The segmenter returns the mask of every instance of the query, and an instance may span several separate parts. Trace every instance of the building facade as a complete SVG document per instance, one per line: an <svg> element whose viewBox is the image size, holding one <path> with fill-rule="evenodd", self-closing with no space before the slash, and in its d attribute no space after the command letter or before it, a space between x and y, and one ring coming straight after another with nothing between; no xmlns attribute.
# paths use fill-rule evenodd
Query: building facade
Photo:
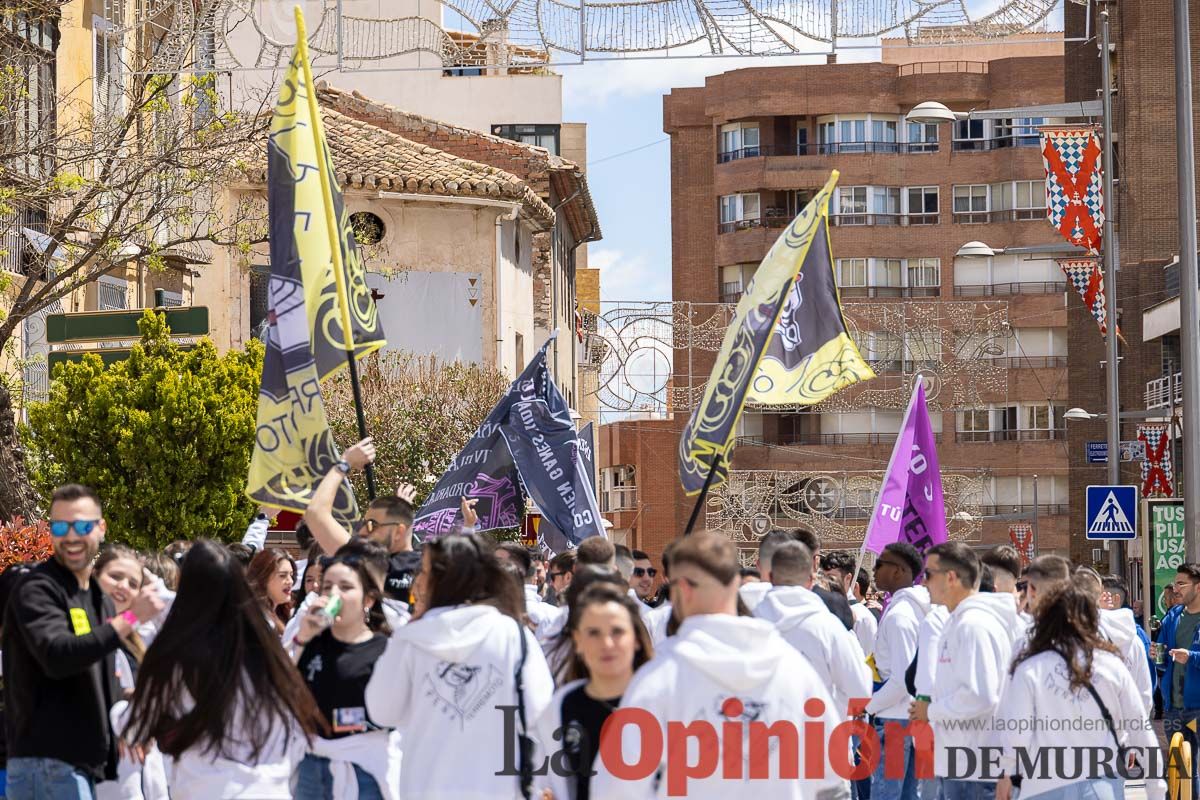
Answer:
<svg viewBox="0 0 1200 800"><path fill-rule="evenodd" d="M938 61L936 49L914 48L905 59L894 44L884 47L891 62L743 69L709 78L702 88L673 90L664 100L664 129L671 136L673 295L677 310L697 330L738 300L773 241L835 169L842 172L830 215L835 270L852 335L880 377L813 408L746 410L729 484L707 503L707 527L724 530L741 543L748 562L757 537L772 525L812 527L829 547L858 547L914 381L926 378L954 535L981 546L1009 541L1010 525L1035 527L1039 552L1068 551L1068 467L1063 416L1067 406L1067 288L1054 257L1061 241L1045 221L1044 177L1037 128L1053 120L1023 116L933 125L908 124L904 114L918 103L934 99L957 109L1001 109L1062 102L1062 38L1057 45L1033 44L1045 54L1008 57L1003 47L976 47L972 60ZM682 347L677 322L671 396L677 399L667 419L627 421L605 426L601 444L602 495L616 532L640 548L655 553L682 531L694 503L679 490L676 463L679 433L712 368L713 348ZM959 249L975 240L1005 251L989 258L959 256Z"/></svg>

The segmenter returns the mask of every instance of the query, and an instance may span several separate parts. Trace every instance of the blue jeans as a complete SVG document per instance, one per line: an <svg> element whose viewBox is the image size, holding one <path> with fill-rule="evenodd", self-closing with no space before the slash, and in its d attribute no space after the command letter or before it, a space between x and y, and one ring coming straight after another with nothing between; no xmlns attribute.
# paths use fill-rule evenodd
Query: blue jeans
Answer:
<svg viewBox="0 0 1200 800"><path fill-rule="evenodd" d="M329 759L311 754L305 755L298 768L296 785L293 796L294 800L335 800L333 782ZM358 787L358 800L382 800L382 794L375 779L355 763L354 769Z"/></svg>
<svg viewBox="0 0 1200 800"><path fill-rule="evenodd" d="M870 792L872 800L918 800L913 747L913 739L906 735L903 740L904 773L902 778L885 776L885 771L888 765L888 750L885 735L885 724L890 723L907 726L909 720L875 718L875 726L881 746L879 763L873 776Z"/></svg>
<svg viewBox="0 0 1200 800"><path fill-rule="evenodd" d="M995 799L996 781L971 781L948 779L944 779L941 784L945 800L991 800Z"/></svg>
<svg viewBox="0 0 1200 800"><path fill-rule="evenodd" d="M851 781L851 792L852 800L870 800L870 792L873 775L868 775L867 777L860 780ZM861 738L856 736L852 738L852 744L854 748L854 757L853 761L856 766L861 763L861 755L860 750Z"/></svg>
<svg viewBox="0 0 1200 800"><path fill-rule="evenodd" d="M1096 779L1077 782L1039 795L1036 800L1118 800L1124 797L1124 781L1120 779Z"/></svg>
<svg viewBox="0 0 1200 800"><path fill-rule="evenodd" d="M52 758L10 758L7 763L7 774L5 796L9 800L95 800L93 780L70 764Z"/></svg>

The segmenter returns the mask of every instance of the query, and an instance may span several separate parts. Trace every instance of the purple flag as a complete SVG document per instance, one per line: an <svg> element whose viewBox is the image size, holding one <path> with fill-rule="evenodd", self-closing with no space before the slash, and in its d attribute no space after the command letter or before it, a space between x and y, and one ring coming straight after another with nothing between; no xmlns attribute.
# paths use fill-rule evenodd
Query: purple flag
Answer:
<svg viewBox="0 0 1200 800"><path fill-rule="evenodd" d="M891 457L875 510L868 527L863 549L879 554L889 544L899 541L908 542L923 553L929 548L947 540L942 484L935 441L927 410L923 380L918 379L905 415L900 433Z"/></svg>

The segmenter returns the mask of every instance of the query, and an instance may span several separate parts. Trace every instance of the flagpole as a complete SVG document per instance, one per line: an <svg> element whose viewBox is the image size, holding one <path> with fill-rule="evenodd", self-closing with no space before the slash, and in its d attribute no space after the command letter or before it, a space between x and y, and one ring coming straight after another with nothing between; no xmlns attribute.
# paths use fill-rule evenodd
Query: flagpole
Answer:
<svg viewBox="0 0 1200 800"><path fill-rule="evenodd" d="M353 330L347 295L346 283L340 238L334 212L332 193L332 177L329 173L329 165L324 145L325 140L323 127L308 55L306 25L301 7L297 5L294 10L297 32L297 51L300 58L305 87L305 93L309 110L325 213L326 226L331 248L332 266L341 318L343 336L360 440L367 438L367 432L353 339ZM377 494L373 464L368 463L365 470L369 499L374 500Z"/></svg>
<svg viewBox="0 0 1200 800"><path fill-rule="evenodd" d="M716 472L722 460L722 455L719 453L714 456L710 469L699 494L697 501L684 532L684 536L690 535L697 521L701 508L702 508Z"/></svg>

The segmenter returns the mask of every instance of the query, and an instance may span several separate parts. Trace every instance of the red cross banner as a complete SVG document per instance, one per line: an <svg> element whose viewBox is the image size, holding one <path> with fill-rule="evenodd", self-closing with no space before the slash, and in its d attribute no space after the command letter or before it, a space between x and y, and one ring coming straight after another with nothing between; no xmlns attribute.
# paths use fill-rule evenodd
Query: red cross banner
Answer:
<svg viewBox="0 0 1200 800"><path fill-rule="evenodd" d="M1049 222L1067 241L1092 253L1099 253L1105 212L1102 185L1101 149L1095 130L1084 127L1065 128L1041 128L1043 160L1046 172L1047 213Z"/></svg>
<svg viewBox="0 0 1200 800"><path fill-rule="evenodd" d="M1079 294L1085 305L1096 321L1102 334L1106 336L1107 312L1103 273L1098 259L1093 257L1057 259L1058 264L1069 282Z"/></svg>
<svg viewBox="0 0 1200 800"><path fill-rule="evenodd" d="M1028 565L1034 557L1033 544L1033 529L1030 523L1011 523L1009 527L1010 540L1020 556L1023 567Z"/></svg>
<svg viewBox="0 0 1200 800"><path fill-rule="evenodd" d="M1168 427L1164 425L1139 425L1138 430L1138 440L1145 443L1146 455L1141 467L1142 486L1141 493L1142 498L1155 497L1172 497L1174 493L1173 486L1173 471L1171 442Z"/></svg>

